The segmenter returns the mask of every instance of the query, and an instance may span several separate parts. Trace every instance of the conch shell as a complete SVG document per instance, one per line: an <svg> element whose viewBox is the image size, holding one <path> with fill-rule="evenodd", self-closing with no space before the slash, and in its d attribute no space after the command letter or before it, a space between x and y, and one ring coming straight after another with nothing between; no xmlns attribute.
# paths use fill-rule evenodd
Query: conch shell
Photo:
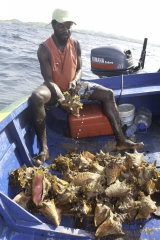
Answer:
<svg viewBox="0 0 160 240"><path fill-rule="evenodd" d="M47 197L48 193L51 188L51 184L49 180L45 177L44 176L43 183L43 187L42 196L42 200L43 200Z"/></svg>
<svg viewBox="0 0 160 240"><path fill-rule="evenodd" d="M150 195L151 195L155 192L157 191L156 186L156 181L151 179L151 181L150 179L147 183L146 181L146 184L142 187L145 192Z"/></svg>
<svg viewBox="0 0 160 240"><path fill-rule="evenodd" d="M117 179L115 183L114 183L108 187L106 188L105 193L108 197L112 198L113 197L117 198L124 197L131 189L129 185L126 185L125 181L121 182Z"/></svg>
<svg viewBox="0 0 160 240"><path fill-rule="evenodd" d="M36 204L34 205L38 205L41 201L42 199L43 189L43 184L44 174L43 170L40 169L36 171L33 177L32 182L32 201Z"/></svg>
<svg viewBox="0 0 160 240"><path fill-rule="evenodd" d="M50 177L51 189L50 193L51 191L53 195L56 196L58 194L63 194L66 190L69 185L70 184L66 181L59 178L55 176L51 176L53 177L51 179Z"/></svg>
<svg viewBox="0 0 160 240"><path fill-rule="evenodd" d="M67 189L66 187L66 191L61 194L57 194L56 201L59 205L63 205L68 204L77 200L77 195L80 189L80 187L78 186L74 186L70 185L70 187L69 185Z"/></svg>
<svg viewBox="0 0 160 240"><path fill-rule="evenodd" d="M96 153L95 157L95 161L99 162L101 166L102 164L104 167L104 159L106 158L106 154L108 157L109 153L104 153L101 149L99 153Z"/></svg>
<svg viewBox="0 0 160 240"><path fill-rule="evenodd" d="M141 194L139 201L139 211L135 219L144 218L148 219L150 215L150 213L151 213L155 212L157 208L155 204L157 203L153 201L150 197L150 195L146 196L142 193Z"/></svg>
<svg viewBox="0 0 160 240"><path fill-rule="evenodd" d="M110 208L106 205L101 203L97 203L95 210L94 217L94 222L96 227L103 223L107 218L110 214Z"/></svg>
<svg viewBox="0 0 160 240"><path fill-rule="evenodd" d="M94 172L99 174L103 174L104 170L105 172L105 167L101 166L97 161L95 162L96 161L92 162L91 163L89 166L89 171Z"/></svg>
<svg viewBox="0 0 160 240"><path fill-rule="evenodd" d="M92 211L92 209L91 205L87 204L85 200L81 200L83 201L79 201L75 203L73 208L70 209L71 213L72 212L78 213L77 212L83 215L86 215Z"/></svg>
<svg viewBox="0 0 160 240"><path fill-rule="evenodd" d="M81 172L77 174L73 179L71 183L72 184L76 186L80 186L89 185L89 184L93 186L95 186L96 183L100 180L101 176L100 174L88 172L82 172L81 174Z"/></svg>
<svg viewBox="0 0 160 240"><path fill-rule="evenodd" d="M42 202L42 205L40 209L39 210L40 214L41 213L50 221L56 226L59 226L61 221L62 215L61 216L61 211L58 207L57 209L54 202L54 199L50 200L52 201L44 202Z"/></svg>
<svg viewBox="0 0 160 240"><path fill-rule="evenodd" d="M81 108L82 110L83 105L80 101L80 97L76 94L75 95L71 94L67 91L68 92L64 92L65 101L63 102L63 106L65 107L69 107L70 110L73 115L78 117L79 115L80 117L79 112Z"/></svg>
<svg viewBox="0 0 160 240"><path fill-rule="evenodd" d="M82 157L83 155L86 159L90 160L93 160L94 159L94 155L88 151L83 151L82 153Z"/></svg>
<svg viewBox="0 0 160 240"><path fill-rule="evenodd" d="M144 158L144 153L138 153L136 149L134 150L134 154L133 154L126 152L125 151L126 159L127 164L131 167L132 166L137 167L141 166L144 161L143 156Z"/></svg>
<svg viewBox="0 0 160 240"><path fill-rule="evenodd" d="M156 160L154 163L148 164L150 163L141 166L141 167L138 168L138 181L140 186L142 186L150 180L156 178L158 173L157 172L158 170L156 168Z"/></svg>
<svg viewBox="0 0 160 240"><path fill-rule="evenodd" d="M87 169L88 169L89 166L92 161L92 160L84 155L82 154L84 153L80 154L77 156L73 158L73 162L75 165L75 170L77 167L77 170L82 170L80 171Z"/></svg>
<svg viewBox="0 0 160 240"><path fill-rule="evenodd" d="M13 198L13 201L20 205L22 207L26 210L28 210L28 209L27 205L30 200L31 200L31 196L26 196L24 192L23 191L21 192Z"/></svg>
<svg viewBox="0 0 160 240"><path fill-rule="evenodd" d="M121 171L126 169L124 165L123 166L123 162L111 161L113 162L109 162L106 167L106 172L107 184L108 186L115 182L119 176Z"/></svg>
<svg viewBox="0 0 160 240"><path fill-rule="evenodd" d="M122 223L120 221L114 220L114 215L110 209L110 213L107 219L98 227L96 231L95 236L100 237L101 237L113 234L124 234L124 232L122 230Z"/></svg>
<svg viewBox="0 0 160 240"><path fill-rule="evenodd" d="M30 167L28 167L24 164L21 168L18 168L12 171L11 172L9 178L10 185L13 187L17 187L21 186L21 188L26 188L27 186L31 186L32 178L33 173L34 175L34 168Z"/></svg>
<svg viewBox="0 0 160 240"><path fill-rule="evenodd" d="M137 215L138 212L139 202L134 200L134 198L128 194L129 195L117 201L116 205L116 209L118 209L118 212L123 213L127 213L127 215L126 220L130 222L134 220L136 215Z"/></svg>
<svg viewBox="0 0 160 240"><path fill-rule="evenodd" d="M73 164L73 163L71 159L67 157L63 156L61 154L56 158L55 158L53 163L52 163L50 167L51 169L55 169L63 173L70 171L71 168L72 170Z"/></svg>

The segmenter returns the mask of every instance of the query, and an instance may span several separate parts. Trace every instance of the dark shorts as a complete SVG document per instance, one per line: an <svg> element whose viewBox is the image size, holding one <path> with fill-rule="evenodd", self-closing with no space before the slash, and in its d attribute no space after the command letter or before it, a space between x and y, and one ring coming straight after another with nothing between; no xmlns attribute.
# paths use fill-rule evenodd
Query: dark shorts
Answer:
<svg viewBox="0 0 160 240"><path fill-rule="evenodd" d="M79 91L77 93L81 99L82 98L88 99L92 93L93 93L96 88L100 86L100 85L95 83L86 81L84 82L81 81L77 83L82 86L80 87ZM45 82L41 85L45 85L46 86Z"/></svg>
<svg viewBox="0 0 160 240"><path fill-rule="evenodd" d="M99 88L99 84L98 84L91 82L79 82L79 83L81 86L78 92L78 96L79 94L80 98L83 98L88 99L90 96L94 91L98 86Z"/></svg>
<svg viewBox="0 0 160 240"><path fill-rule="evenodd" d="M78 81L78 85L80 85L80 87L77 93L80 98L83 99L89 99L89 98L96 88L100 86L101 85L91 82L86 82L88 81L84 82L80 81L79 83ZM45 105L46 108L49 109L53 108L59 105L57 102L56 104L55 104L51 106L49 106ZM45 82L41 85L45 85L46 86Z"/></svg>

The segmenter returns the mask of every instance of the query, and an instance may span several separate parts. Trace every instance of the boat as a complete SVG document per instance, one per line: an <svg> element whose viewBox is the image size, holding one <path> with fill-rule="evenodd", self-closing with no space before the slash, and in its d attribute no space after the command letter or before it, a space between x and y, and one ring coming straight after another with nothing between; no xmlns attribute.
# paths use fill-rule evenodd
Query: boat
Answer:
<svg viewBox="0 0 160 240"><path fill-rule="evenodd" d="M82 239L91 240L96 239L94 232L83 229L76 228L72 216L63 216L60 226L56 227L43 216L32 214L24 209L12 200L19 190L16 188L12 188L9 184L9 175L12 170L21 167L24 163L28 167L34 166L32 159L39 151L39 144L32 121L30 103L30 94L13 103L0 111L0 240L9 240L13 239L20 240L25 239L30 240L77 239ZM144 147L138 152L145 152L144 159L148 162L157 160L156 165L158 170L160 166L160 76L160 72L154 73L146 73L117 76L91 80L113 90L117 105L125 103L133 104L137 109L143 106L149 108L152 112L152 125L145 134L136 133L136 142L144 141ZM73 151L88 151L94 154L101 150L105 152L110 151L115 142L114 135L107 135L74 139L70 137L67 119L69 115L60 108L56 107L52 109L46 109L47 119L46 123L47 129L47 140L50 154L50 158L43 165L47 166L51 160L60 155L64 155L68 150ZM152 213L148 219L143 219L128 223L123 224L124 235L120 239L160 239L160 218ZM89 104L95 101L88 102L84 100L83 104ZM115 235L114 238L108 239L116 239Z"/></svg>

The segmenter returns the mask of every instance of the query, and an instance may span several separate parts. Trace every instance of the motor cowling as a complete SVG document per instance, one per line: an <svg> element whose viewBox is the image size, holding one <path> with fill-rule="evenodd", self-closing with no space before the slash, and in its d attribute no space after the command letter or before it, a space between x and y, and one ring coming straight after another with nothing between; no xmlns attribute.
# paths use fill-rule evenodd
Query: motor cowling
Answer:
<svg viewBox="0 0 160 240"><path fill-rule="evenodd" d="M132 55L132 53L130 50L126 49L125 50L122 46L116 45L108 45L110 46L106 46L92 49L91 52L91 70L92 72L100 77L111 76L117 76L123 74L129 74L132 70L134 67Z"/></svg>

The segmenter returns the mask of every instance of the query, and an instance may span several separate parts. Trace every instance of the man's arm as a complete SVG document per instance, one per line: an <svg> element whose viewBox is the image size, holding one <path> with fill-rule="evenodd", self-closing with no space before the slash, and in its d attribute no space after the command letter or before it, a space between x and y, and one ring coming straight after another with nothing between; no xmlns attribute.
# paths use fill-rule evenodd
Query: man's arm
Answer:
<svg viewBox="0 0 160 240"><path fill-rule="evenodd" d="M58 99L64 99L64 97L59 87L53 81L52 75L52 71L50 63L48 59L48 55L47 51L43 45L40 45L37 52L38 59L40 63L41 73L44 79L47 86L55 97Z"/></svg>
<svg viewBox="0 0 160 240"><path fill-rule="evenodd" d="M76 74L74 78L69 84L69 88L75 88L77 82L81 79L82 73L82 64L81 51L81 47L79 42L77 40L77 65Z"/></svg>

